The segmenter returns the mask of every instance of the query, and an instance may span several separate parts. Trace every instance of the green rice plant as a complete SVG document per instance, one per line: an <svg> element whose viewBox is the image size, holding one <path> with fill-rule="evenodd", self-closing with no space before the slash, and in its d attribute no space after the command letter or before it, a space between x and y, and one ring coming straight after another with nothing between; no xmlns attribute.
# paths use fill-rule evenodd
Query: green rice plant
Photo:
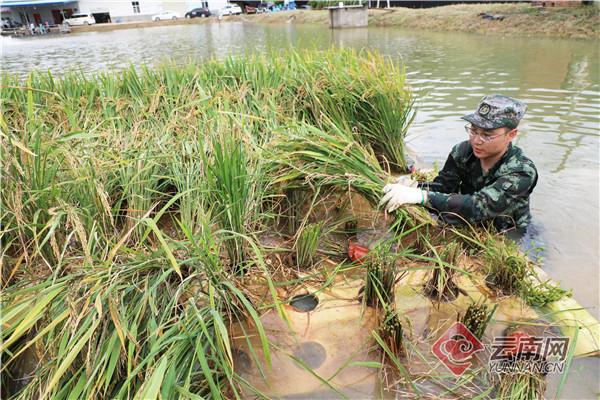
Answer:
<svg viewBox="0 0 600 400"><path fill-rule="evenodd" d="M543 399L546 388L546 383L544 377L535 373L523 372L515 373L505 373L500 377L500 381L497 385L497 398L512 400L536 400ZM528 361L520 360L516 360L515 363L525 363Z"/></svg>
<svg viewBox="0 0 600 400"><path fill-rule="evenodd" d="M482 256L488 272L486 279L488 285L506 295L517 295L524 292L529 284L529 279L533 273L533 268L531 263L524 254L520 253L516 243L505 239L498 239L494 240L490 238L485 243L485 249Z"/></svg>
<svg viewBox="0 0 600 400"><path fill-rule="evenodd" d="M113 399L140 398L177 398L183 394L224 399L226 392L237 398L241 397L240 386L246 384L233 370L230 344L227 326L248 317L258 328L267 365L269 365L268 346L257 313L243 294L221 273L211 271L212 277L204 281L202 268L182 280L176 279L165 258L140 256L130 262L110 268L100 265L77 270L59 279L49 279L33 286L16 285L3 292L2 340L3 374L12 372L14 378L20 377L13 367L28 348L38 346L44 349L39 360L40 365L32 379L20 392L8 394L16 399L43 398L109 398ZM201 283L202 290L191 297L185 295L197 282Z"/></svg>
<svg viewBox="0 0 600 400"><path fill-rule="evenodd" d="M384 184L389 178L382 168L370 146L362 144L355 133L342 130L331 124L326 131L306 124L297 124L275 134L269 146L268 159L268 175L273 176L273 186L282 191L291 190L323 188L325 190L355 191L363 196L375 208L381 199ZM428 212L421 207L402 207L395 212L394 231L399 232L413 228L422 224L426 225L434 223Z"/></svg>
<svg viewBox="0 0 600 400"><path fill-rule="evenodd" d="M211 207L208 200L205 176L205 166L203 161L202 152L204 152L204 142L198 137L192 137L189 142L182 142L180 145L180 151L172 154L172 159L168 162L169 174L169 183L173 185L177 191L181 195L178 200L178 210L180 219L192 232L196 232L204 227L205 217L211 213Z"/></svg>
<svg viewBox="0 0 600 400"><path fill-rule="evenodd" d="M468 328L471 333L479 339L483 337L485 331L496 309L496 304L492 307L484 302L474 302L469 305L464 314L458 316L458 321L464 324Z"/></svg>
<svg viewBox="0 0 600 400"><path fill-rule="evenodd" d="M296 256L296 263L299 268L309 268L315 265L315 256L318 248L319 238L323 232L323 222L311 223L306 225L298 232L295 244Z"/></svg>
<svg viewBox="0 0 600 400"><path fill-rule="evenodd" d="M211 190L210 194L213 201L216 214L221 229L239 233L245 233L246 211L251 189L251 177L247 169L247 156L244 148L235 138L223 137L213 139L212 148L214 152L213 157L209 162L207 170ZM235 237L226 241L226 248L232 265L239 265L244 259L244 251L241 239Z"/></svg>
<svg viewBox="0 0 600 400"><path fill-rule="evenodd" d="M380 336L385 342L392 353L399 356L405 351L403 343L403 332L402 323L397 312L391 308L386 308L386 313L380 327Z"/></svg>
<svg viewBox="0 0 600 400"><path fill-rule="evenodd" d="M298 231L301 226L303 217L302 214L302 208L309 200L309 191L303 188L292 188L284 190L285 201L284 204L284 214L287 221L288 231L292 234Z"/></svg>
<svg viewBox="0 0 600 400"><path fill-rule="evenodd" d="M351 188L362 194L372 204L377 204L381 197L386 175L379 165L373 151L368 147L361 145L354 134L350 132L344 132L333 126L327 131L305 124L298 124L278 133L270 145L269 161L270 168L269 173L274 176L274 183L284 184L286 188L290 188L306 186L315 186Z"/></svg>
<svg viewBox="0 0 600 400"><path fill-rule="evenodd" d="M430 247L435 257L437 264L433 270L430 280L425 284L424 289L426 295L431 298L439 302L453 301L458 295L459 289L454 281L454 277L459 260L463 252L460 242L450 242L445 247L439 255L434 247Z"/></svg>
<svg viewBox="0 0 600 400"><path fill-rule="evenodd" d="M557 285L548 281L541 282L535 271L533 263L519 248L515 242L502 236L495 235L487 230L477 230L470 227L461 230L453 229L452 233L465 243L472 247L472 254L481 258L485 268L487 285L505 295L516 295L521 297L530 305L537 307L544 307L551 303L571 295L571 291L563 289Z"/></svg>
<svg viewBox="0 0 600 400"><path fill-rule="evenodd" d="M158 192L160 188L160 166L156 156L149 150L143 150L139 151L134 151L123 159L122 164L118 170L117 173L121 196L116 202L116 205L122 212L121 216L124 220L123 228L124 232L134 229L132 237L135 241L143 235L144 228L136 223L145 215L158 205L159 197Z"/></svg>
<svg viewBox="0 0 600 400"><path fill-rule="evenodd" d="M367 265L364 288L362 296L363 303L370 307L387 307L393 304L395 295L394 294L396 279L396 256L388 251L385 251L385 246L379 246L378 248L370 252L366 261Z"/></svg>
<svg viewBox="0 0 600 400"><path fill-rule="evenodd" d="M357 53L348 49L340 51L330 51L316 57L312 54L298 54L312 70L314 78L305 81L302 92L307 94L298 100L298 107L305 110L304 114L319 127L326 128L330 121L341 129L358 132L358 137L364 144L368 144L374 149L383 165L399 171L407 171L404 150L404 139L408 128L414 116L414 111L412 95L405 82L405 74L403 67L374 52Z"/></svg>
<svg viewBox="0 0 600 400"><path fill-rule="evenodd" d="M544 307L563 298L572 296L572 290L566 290L561 288L555 284L547 281L537 284L533 283L525 284L522 291L520 294L528 304L537 307ZM530 282L535 282L535 279L530 279Z"/></svg>
<svg viewBox="0 0 600 400"><path fill-rule="evenodd" d="M227 134L217 134L211 140L210 155L204 155L204 162L206 166L206 183L213 211L219 226L222 230L235 233L224 241L226 250L232 267L239 270L245 259L244 242L239 235L244 235L252 231L260 222L260 207L266 192L266 181L263 176L262 168L251 153L250 146L246 146L240 133L231 132Z"/></svg>

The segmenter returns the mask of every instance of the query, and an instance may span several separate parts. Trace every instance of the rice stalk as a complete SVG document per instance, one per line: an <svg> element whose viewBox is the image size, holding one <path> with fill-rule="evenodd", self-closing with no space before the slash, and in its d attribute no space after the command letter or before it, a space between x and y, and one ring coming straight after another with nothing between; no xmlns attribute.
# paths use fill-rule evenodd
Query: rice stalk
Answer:
<svg viewBox="0 0 600 400"><path fill-rule="evenodd" d="M426 295L431 298L439 302L453 301L458 295L459 289L454 280L455 271L463 251L460 242L449 242L439 255L435 249L431 247L435 257L437 264L433 270L430 280L425 284L424 289Z"/></svg>
<svg viewBox="0 0 600 400"><path fill-rule="evenodd" d="M296 263L299 268L303 268L305 269L314 266L316 260L315 257L319 242L319 238L323 231L323 222L318 223L310 223L303 227L299 232L295 243L296 257Z"/></svg>
<svg viewBox="0 0 600 400"><path fill-rule="evenodd" d="M387 308L383 321L380 327L380 336L385 342L392 353L398 356L402 355L404 351L403 338L403 330L402 323L397 312L391 308Z"/></svg>
<svg viewBox="0 0 600 400"><path fill-rule="evenodd" d="M464 314L458 316L458 321L465 325L473 335L479 339L481 339L495 311L496 306L492 307L484 302L474 302L469 305Z"/></svg>
<svg viewBox="0 0 600 400"><path fill-rule="evenodd" d="M379 249L370 253L367 262L367 269L365 277L365 281L364 290L362 295L363 303L370 307L387 307L392 305L395 297L394 293L396 278L396 256L383 250L381 246Z"/></svg>
<svg viewBox="0 0 600 400"><path fill-rule="evenodd" d="M546 383L544 377L538 374L526 372L520 373L505 373L500 377L500 381L497 385L497 396L502 399L517 400L536 400L543 399L546 387ZM513 361L517 364L525 363L528 361L520 360Z"/></svg>

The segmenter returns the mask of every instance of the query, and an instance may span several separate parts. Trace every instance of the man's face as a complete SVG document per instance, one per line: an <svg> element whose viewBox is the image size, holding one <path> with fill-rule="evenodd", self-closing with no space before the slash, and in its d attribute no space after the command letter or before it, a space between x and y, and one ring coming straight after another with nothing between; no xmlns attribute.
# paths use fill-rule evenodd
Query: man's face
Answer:
<svg viewBox="0 0 600 400"><path fill-rule="evenodd" d="M508 145L517 134L517 130L504 127L493 129L485 129L472 125L468 129L472 148L475 155L478 159L484 159L493 157L498 155L502 155L506 150Z"/></svg>

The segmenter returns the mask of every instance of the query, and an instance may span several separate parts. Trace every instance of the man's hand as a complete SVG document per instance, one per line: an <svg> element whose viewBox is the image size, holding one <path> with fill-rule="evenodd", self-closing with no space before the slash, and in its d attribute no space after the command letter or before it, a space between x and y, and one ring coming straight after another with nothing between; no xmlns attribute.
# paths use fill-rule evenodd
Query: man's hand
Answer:
<svg viewBox="0 0 600 400"><path fill-rule="evenodd" d="M391 212L395 210L400 206L406 204L425 204L426 198L426 192L420 189L410 187L397 183L395 184L387 184L384 188L384 195L379 204L381 206L386 205L386 211Z"/></svg>
<svg viewBox="0 0 600 400"><path fill-rule="evenodd" d="M395 183L414 188L416 188L418 184L418 182L412 179L410 175L402 175L396 179Z"/></svg>

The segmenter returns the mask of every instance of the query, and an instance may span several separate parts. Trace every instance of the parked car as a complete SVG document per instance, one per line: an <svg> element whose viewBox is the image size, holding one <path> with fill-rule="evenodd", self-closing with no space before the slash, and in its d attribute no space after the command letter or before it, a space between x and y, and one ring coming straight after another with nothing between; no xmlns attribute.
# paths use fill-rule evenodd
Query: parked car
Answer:
<svg viewBox="0 0 600 400"><path fill-rule="evenodd" d="M95 19L92 14L74 14L67 18L62 22L65 24L69 26L90 25L94 24L96 23Z"/></svg>
<svg viewBox="0 0 600 400"><path fill-rule="evenodd" d="M210 16L211 14L208 8L206 7L202 7L198 8L195 8L189 11L185 14L185 18L206 17Z"/></svg>
<svg viewBox="0 0 600 400"><path fill-rule="evenodd" d="M258 4L257 8L257 12L260 13L269 12L274 10L275 4L272 2L262 2Z"/></svg>
<svg viewBox="0 0 600 400"><path fill-rule="evenodd" d="M22 24L18 22L13 20L9 17L2 17L0 26L3 30L4 29L18 28L22 26Z"/></svg>
<svg viewBox="0 0 600 400"><path fill-rule="evenodd" d="M175 20L179 18L180 18L180 14L176 12L172 11L163 11L165 12L155 15L153 15L152 18L153 21L170 20Z"/></svg>
<svg viewBox="0 0 600 400"><path fill-rule="evenodd" d="M220 14L223 15L229 15L240 14L242 13L242 9L238 5L234 4L228 4L220 10Z"/></svg>

